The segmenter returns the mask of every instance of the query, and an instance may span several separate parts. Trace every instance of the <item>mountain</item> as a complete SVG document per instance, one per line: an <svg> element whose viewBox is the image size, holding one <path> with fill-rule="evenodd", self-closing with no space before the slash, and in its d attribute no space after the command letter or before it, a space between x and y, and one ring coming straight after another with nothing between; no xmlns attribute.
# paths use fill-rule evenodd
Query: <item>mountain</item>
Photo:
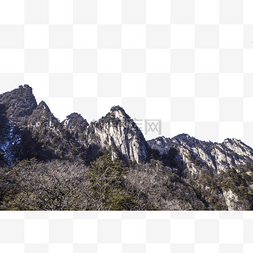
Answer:
<svg viewBox="0 0 253 253"><path fill-rule="evenodd" d="M65 120L61 122L56 118L50 110L47 104L43 101L37 105L36 100L32 92L32 88L28 85L24 85L12 91L0 95L0 112L3 119L1 122L6 122L2 129L7 128L15 128L16 130L19 143L12 142L15 147L16 148L6 154L7 149L4 140L7 138L1 137L4 139L0 145L2 152L5 153L9 160L22 159L35 157L40 160L49 160L58 158L67 159L74 159L78 156L79 158L84 159L89 163L104 154L109 154L112 159L121 159L126 162L135 162L139 163L149 161L149 147L142 133L135 123L120 106L112 107L109 113L98 121L89 123L79 113L73 113L67 116ZM6 135L10 135L10 130L6 131Z"/></svg>
<svg viewBox="0 0 253 253"><path fill-rule="evenodd" d="M83 158L85 157L84 148L71 134L69 131L64 128L64 124L59 121L53 114L45 102L41 101L38 106L32 91L32 87L25 85L11 91L0 95L1 121L1 129L5 136L0 144L0 148L6 159L9 162L17 160L29 159L34 157L45 161L58 158L62 158L72 160L78 157Z"/></svg>
<svg viewBox="0 0 253 253"><path fill-rule="evenodd" d="M253 163L253 149L242 142L242 141L234 139L225 139L222 143L210 142L201 141L197 139L186 134L180 134L172 138L165 138L164 136L148 141L149 146L154 149L158 150L160 155L172 154L172 149L176 155L173 161L178 164L184 165L187 169L193 173L198 172L199 168L204 168L212 170L216 173L220 173L222 171L226 171L227 168L235 167L239 167L247 163Z"/></svg>
<svg viewBox="0 0 253 253"><path fill-rule="evenodd" d="M67 117L63 122L64 126L77 141L85 142L85 131L89 124L88 124L87 120L83 118L80 114L76 113L71 113L71 114L67 116Z"/></svg>
<svg viewBox="0 0 253 253"><path fill-rule="evenodd" d="M253 187L253 149L239 140L234 139L226 139L221 143L201 141L186 134L180 134L172 138L165 138L164 136L148 141L149 146L160 154L158 156L166 165L179 169L180 177L188 178L187 182L194 188L197 194L208 208L217 208L217 204L221 210L248 210L252 210L253 198L252 185Z"/></svg>
<svg viewBox="0 0 253 253"><path fill-rule="evenodd" d="M18 88L0 95L0 125L2 133L0 140L0 150L8 156L8 160L21 159L35 157L39 159L46 160L56 158L73 159L77 156L90 162L104 154L108 154L113 159L120 159L126 162L147 163L152 158L159 160L168 166L186 169L192 173L196 173L203 168L209 169L217 173L224 171L228 168L241 166L247 163L253 163L253 149L239 140L233 139L226 139L221 143L201 141L186 134L181 134L172 138L158 137L152 140L146 141L141 131L124 109L119 106L115 106L103 117L97 121L89 123L79 113L73 113L67 116L65 120L61 122L54 116L47 104L43 100L38 106L30 85L18 86Z"/></svg>
<svg viewBox="0 0 253 253"><path fill-rule="evenodd" d="M98 122L93 122L87 127L86 136L89 145L93 147L97 146L109 151L112 159L120 158L126 161L136 161L137 163L146 162L149 160L148 153L149 148L142 133L133 120L126 113L122 107L118 106L114 106L106 116L101 118Z"/></svg>
<svg viewBox="0 0 253 253"><path fill-rule="evenodd" d="M61 123L54 115L46 103L42 100L38 105L29 84L0 95L0 209L23 210L48 210L48 199L52 198L49 206L55 210L81 210L121 210L120 208L128 210L253 210L253 149L237 139L226 139L221 143L201 141L187 134L180 134L170 139L162 136L146 141L140 129L122 107L114 105L105 116L96 121L88 123L86 119L76 112L70 114ZM43 181L44 191L35 183ZM70 189L74 184L75 190L70 194ZM54 195L50 195L57 188L58 192ZM45 170L49 173L45 179ZM34 196L43 193L39 198ZM63 182L56 187L57 182ZM24 203L30 203L27 207Z"/></svg>
<svg viewBox="0 0 253 253"><path fill-rule="evenodd" d="M21 143L21 129L25 129L27 125L28 119L37 105L36 100L32 92L32 88L27 85L19 86L19 88L9 92L4 93L0 95L0 128L1 132L0 141L0 152L3 154L4 160L10 162L15 160L18 156L20 143Z"/></svg>
<svg viewBox="0 0 253 253"><path fill-rule="evenodd" d="M16 124L20 126L26 126L28 117L29 117L37 106L37 103L35 98L32 92L32 88L28 85L23 85L25 86L20 85L19 88L15 89L12 91L4 93L0 95L0 104L5 107L4 112L6 116L11 122Z"/></svg>

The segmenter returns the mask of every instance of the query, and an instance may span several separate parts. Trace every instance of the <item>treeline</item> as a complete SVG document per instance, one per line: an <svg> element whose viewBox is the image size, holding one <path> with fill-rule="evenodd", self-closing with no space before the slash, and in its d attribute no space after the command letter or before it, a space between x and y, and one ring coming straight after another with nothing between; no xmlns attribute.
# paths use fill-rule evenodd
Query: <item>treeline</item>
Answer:
<svg viewBox="0 0 253 253"><path fill-rule="evenodd" d="M98 158L88 166L84 164L82 160L74 162L59 160L48 162L39 162L35 159L23 160L11 168L4 167L0 168L0 210L224 210L228 209L223 193L231 190L238 198L234 204L235 210L253 210L253 195L252 186L253 182L252 167L248 165L237 170L229 169L225 173L215 174L211 170L202 169L199 174L194 176L184 170L164 166L161 161L153 160L148 164L134 164L124 165L119 161L113 161L105 155Z"/></svg>
<svg viewBox="0 0 253 253"><path fill-rule="evenodd" d="M72 162L60 160L55 160L51 162L39 162L35 159L25 160L19 163L12 168L0 168L0 209L5 210L153 210L160 209L160 201L162 193L159 189L163 186L152 182L158 175L163 185L167 184L168 177L164 178L159 176L163 173L157 168L152 168L147 165L140 166L134 165L127 168L119 161L113 161L106 155L100 157L88 166L84 165L83 161Z"/></svg>

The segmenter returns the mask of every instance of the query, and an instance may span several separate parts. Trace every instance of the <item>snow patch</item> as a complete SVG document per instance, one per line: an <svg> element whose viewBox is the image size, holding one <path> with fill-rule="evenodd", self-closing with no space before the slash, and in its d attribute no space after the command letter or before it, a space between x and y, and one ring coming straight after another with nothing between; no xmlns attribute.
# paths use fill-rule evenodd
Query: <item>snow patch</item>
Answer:
<svg viewBox="0 0 253 253"><path fill-rule="evenodd" d="M5 159L10 162L14 160L15 146L19 144L20 144L21 139L20 135L16 134L14 134L14 130L15 126L13 124L9 123L8 122L7 128L8 126L9 131L6 137L3 142L0 142L0 149L3 151Z"/></svg>

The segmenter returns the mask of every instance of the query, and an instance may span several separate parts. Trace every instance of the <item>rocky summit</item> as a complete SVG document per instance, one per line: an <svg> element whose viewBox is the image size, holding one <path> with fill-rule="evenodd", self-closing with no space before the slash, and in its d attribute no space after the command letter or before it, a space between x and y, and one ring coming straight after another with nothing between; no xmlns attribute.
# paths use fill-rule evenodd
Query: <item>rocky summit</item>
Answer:
<svg viewBox="0 0 253 253"><path fill-rule="evenodd" d="M171 138L165 138L164 136L148 141L149 146L153 149L158 150L160 155L165 155L174 150L176 154L175 161L182 164L190 171L193 173L197 173L200 168L204 168L212 170L216 173L220 173L222 171L226 171L227 168L235 167L239 167L247 163L253 163L253 149L242 142L242 141L234 139L226 139L221 143L201 141L197 139L186 134L181 134Z"/></svg>
<svg viewBox="0 0 253 253"><path fill-rule="evenodd" d="M2 192L0 196L0 209L21 210L253 210L253 149L238 139L226 139L221 143L201 141L187 134L180 134L171 138L162 136L146 141L140 129L121 106L113 106L107 114L98 120L90 123L81 115L75 112L69 115L61 122L56 118L46 103L42 101L38 104L29 85L20 85L18 88L0 95L0 188Z"/></svg>
<svg viewBox="0 0 253 253"><path fill-rule="evenodd" d="M118 106L114 106L107 115L96 122L92 122L87 128L86 137L89 145L96 145L100 146L105 149L109 150L111 155L112 159L120 158L129 161L135 161L139 163L148 161L148 146L142 133L135 123L126 113L122 107Z"/></svg>

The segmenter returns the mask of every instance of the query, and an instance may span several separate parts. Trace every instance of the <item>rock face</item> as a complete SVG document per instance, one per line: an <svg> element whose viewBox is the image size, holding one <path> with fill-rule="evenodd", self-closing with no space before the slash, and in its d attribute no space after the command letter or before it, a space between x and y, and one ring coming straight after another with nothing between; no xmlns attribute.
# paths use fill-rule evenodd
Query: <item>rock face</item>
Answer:
<svg viewBox="0 0 253 253"><path fill-rule="evenodd" d="M28 123L28 128L35 129L41 127L45 129L48 128L52 128L52 129L57 125L59 124L58 120L54 117L49 108L47 104L43 101L41 101L38 106L34 109L33 113L30 115Z"/></svg>
<svg viewBox="0 0 253 253"><path fill-rule="evenodd" d="M236 194L235 194L230 190L226 191L224 191L223 194L226 202L227 208L228 206L228 211L233 211L242 209L239 207L238 209L236 206L237 201L238 203L238 198Z"/></svg>
<svg viewBox="0 0 253 253"><path fill-rule="evenodd" d="M106 116L101 118L98 122L92 122L87 129L86 136L88 145L101 145L102 148L110 150L111 155L112 159L119 158L128 161L134 161L140 163L148 161L148 146L141 131L130 117L126 113L120 106L116 106L111 108L110 112Z"/></svg>
<svg viewBox="0 0 253 253"><path fill-rule="evenodd" d="M192 173L197 173L199 167L204 167L218 173L225 170L230 167L237 167L243 165L248 162L249 163L253 163L253 149L248 146L239 140L233 139L225 139L223 143L207 142L198 140L186 134L181 134L171 138L159 137L155 139L148 141L148 143L152 149L158 150L160 154L168 154L173 148L176 152L175 161L178 163L184 164Z"/></svg>
<svg viewBox="0 0 253 253"><path fill-rule="evenodd" d="M60 158L73 160L76 157L84 157L84 147L80 144L66 127L66 124L60 122L52 113L46 103L43 100L35 109L30 117L29 117L27 129L31 132L34 138L41 144L42 150L52 153L49 157L50 159L55 158ZM70 130L73 130L70 125L69 123Z"/></svg>
<svg viewBox="0 0 253 253"><path fill-rule="evenodd" d="M81 153L86 153L86 157L91 156L87 159L91 161L104 153L110 154L112 159L120 158L126 161L134 161L138 163L147 162L149 157L148 154L149 147L146 142L142 133L134 122L121 107L117 106L112 108L108 114L97 122L93 122L89 125L87 121L78 113L73 113L67 116L66 120L61 122L54 116L45 102L43 100L38 106L32 91L32 87L25 85L18 88L0 95L0 126L2 131L2 135L0 139L0 151L6 152L10 142L15 143L18 142L5 140L11 140L13 135L17 140L21 139L17 145L15 145L16 154L12 156L9 153L9 157L22 158L27 157L28 158L33 156L42 157L38 154L47 151L46 155L50 159L58 157L63 158L75 157ZM23 154L19 157L16 153Z"/></svg>
<svg viewBox="0 0 253 253"><path fill-rule="evenodd" d="M73 114L68 115L66 119L63 122L64 126L71 134L76 140L80 141L84 141L85 137L85 131L89 124L88 124L87 120L83 118L80 114L76 113L71 113Z"/></svg>
<svg viewBox="0 0 253 253"><path fill-rule="evenodd" d="M32 92L32 88L27 85L23 85L25 86L18 86L20 87L9 92L4 93L0 95L0 104L4 105L5 107L5 111L6 117L14 123L25 127L27 118L32 114L34 110L37 106L37 103L35 98Z"/></svg>
<svg viewBox="0 0 253 253"><path fill-rule="evenodd" d="M20 146L22 141L21 128L23 131L27 124L28 120L33 111L37 105L36 100L32 92L32 88L27 85L25 85L11 91L4 93L0 95L0 129L1 133L0 140L0 151L3 155L6 161L10 162L14 160L19 157L20 153Z"/></svg>
<svg viewBox="0 0 253 253"><path fill-rule="evenodd" d="M135 123L120 106L115 106L102 118L89 124L79 113L72 113L61 123L50 110L46 103L42 101L38 105L32 93L32 88L25 84L14 90L0 95L0 167L11 166L14 162L35 157L40 161L51 161L55 159L74 161L79 160L89 166L91 162L103 155L109 155L113 160L120 159L123 163L125 169L130 171L129 182L133 183L129 190L134 192L139 191L141 197L143 193L150 192L149 198L159 203L163 210L253 210L253 149L239 140L233 139L226 139L221 143L201 141L186 134L181 134L171 138L159 137L150 141L146 141L141 131Z"/></svg>
<svg viewBox="0 0 253 253"><path fill-rule="evenodd" d="M186 169L193 173L197 173L203 168L210 169L218 174L230 167L239 167L248 163L253 164L253 149L248 146L239 140L233 139L227 139L220 143L200 141L186 134L181 134L171 138L159 137L147 142L139 128L124 110L119 106L115 106L103 117L97 121L89 124L79 113L72 113L62 122L55 118L46 103L42 101L38 106L32 91L32 87L25 85L13 90L0 95L0 127L1 131L0 142L0 152L9 153L8 157L18 158L18 153L23 154L22 157L35 155L32 150L38 149L36 155L46 150L51 152L51 157L57 156L63 158L75 157L82 153L91 161L103 154L110 154L112 159L119 158L126 161L130 161L138 163L147 163L152 156L162 161L168 166Z"/></svg>

